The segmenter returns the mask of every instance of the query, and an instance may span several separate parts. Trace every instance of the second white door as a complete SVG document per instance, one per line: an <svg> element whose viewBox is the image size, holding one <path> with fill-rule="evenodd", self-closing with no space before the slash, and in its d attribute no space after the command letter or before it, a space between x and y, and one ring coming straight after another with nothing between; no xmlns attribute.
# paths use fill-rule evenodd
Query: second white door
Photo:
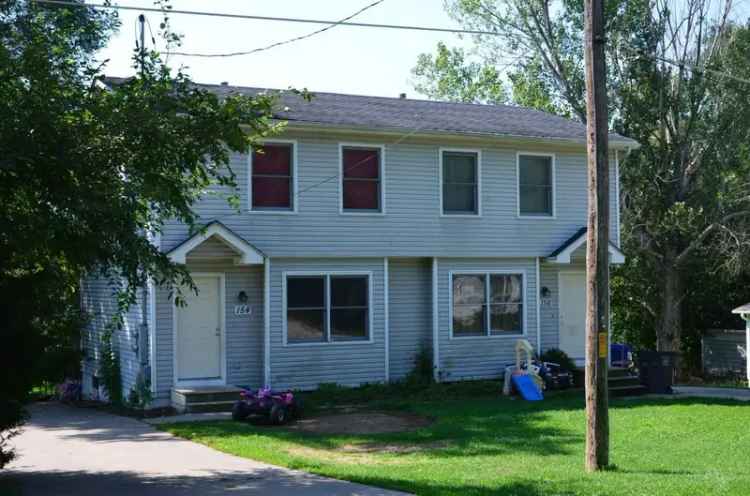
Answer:
<svg viewBox="0 0 750 496"><path fill-rule="evenodd" d="M579 364L585 363L585 300L586 296L585 285L585 272L560 272L559 277L559 347Z"/></svg>

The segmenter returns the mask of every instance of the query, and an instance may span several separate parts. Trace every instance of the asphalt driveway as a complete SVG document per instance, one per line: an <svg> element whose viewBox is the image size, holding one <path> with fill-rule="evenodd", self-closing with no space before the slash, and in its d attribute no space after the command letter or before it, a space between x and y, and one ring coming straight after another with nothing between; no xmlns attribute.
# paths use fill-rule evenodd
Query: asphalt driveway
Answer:
<svg viewBox="0 0 750 496"><path fill-rule="evenodd" d="M90 409L75 408L55 403L38 403L30 408L31 418L20 436L13 440L20 457L5 470L0 471L0 494L29 496L52 495L164 496L193 495L304 495L395 496L401 493L325 478L228 455L204 446L174 437L137 420L113 415Z"/></svg>

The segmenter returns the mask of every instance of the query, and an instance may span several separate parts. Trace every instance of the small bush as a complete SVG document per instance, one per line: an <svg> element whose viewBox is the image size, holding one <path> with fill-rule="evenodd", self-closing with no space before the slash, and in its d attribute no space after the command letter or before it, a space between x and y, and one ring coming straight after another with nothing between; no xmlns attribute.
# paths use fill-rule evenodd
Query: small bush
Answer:
<svg viewBox="0 0 750 496"><path fill-rule="evenodd" d="M407 376L405 382L415 384L431 384L434 380L433 371L432 352L428 347L424 347L414 356L414 367Z"/></svg>
<svg viewBox="0 0 750 496"><path fill-rule="evenodd" d="M20 402L12 400L0 400L0 470L15 458L15 454L14 450L10 444L10 440L17 435L26 418L26 413Z"/></svg>
<svg viewBox="0 0 750 496"><path fill-rule="evenodd" d="M557 348L550 348L543 353L540 358L542 362L549 362L558 364L564 369L572 372L576 370L576 366L574 361L563 351Z"/></svg>

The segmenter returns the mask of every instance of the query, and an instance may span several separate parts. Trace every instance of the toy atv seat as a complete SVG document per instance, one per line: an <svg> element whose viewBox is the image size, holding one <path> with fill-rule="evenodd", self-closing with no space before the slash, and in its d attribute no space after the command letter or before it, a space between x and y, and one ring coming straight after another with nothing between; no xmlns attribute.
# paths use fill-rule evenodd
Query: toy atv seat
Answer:
<svg viewBox="0 0 750 496"><path fill-rule="evenodd" d="M267 388L262 388L257 391L243 389L240 393L240 399L235 402L232 411L232 418L239 421L244 420L252 415L264 417L273 425L283 425L295 418L299 418L301 411L301 404L299 399L295 399L294 394L290 391L277 392Z"/></svg>

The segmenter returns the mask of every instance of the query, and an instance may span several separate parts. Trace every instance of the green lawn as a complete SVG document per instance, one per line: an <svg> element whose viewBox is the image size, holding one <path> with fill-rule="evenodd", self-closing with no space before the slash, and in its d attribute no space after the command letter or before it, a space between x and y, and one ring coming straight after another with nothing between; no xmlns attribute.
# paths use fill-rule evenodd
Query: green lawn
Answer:
<svg viewBox="0 0 750 496"><path fill-rule="evenodd" d="M358 436L323 436L228 421L220 422L163 425L170 432L232 454L328 476L425 495L671 495L746 495L750 493L750 404L696 399L671 400L647 399L614 401L611 410L611 470L590 476L583 471L584 412L581 394L565 394L548 398L540 404L495 397L496 384L479 383L472 386L434 386L424 393L401 395L410 399L393 399L393 391L380 390L333 395L338 402L355 404L367 399L367 408L404 410L436 418L432 426L410 433ZM320 394L312 399L318 412L331 405L321 405Z"/></svg>

